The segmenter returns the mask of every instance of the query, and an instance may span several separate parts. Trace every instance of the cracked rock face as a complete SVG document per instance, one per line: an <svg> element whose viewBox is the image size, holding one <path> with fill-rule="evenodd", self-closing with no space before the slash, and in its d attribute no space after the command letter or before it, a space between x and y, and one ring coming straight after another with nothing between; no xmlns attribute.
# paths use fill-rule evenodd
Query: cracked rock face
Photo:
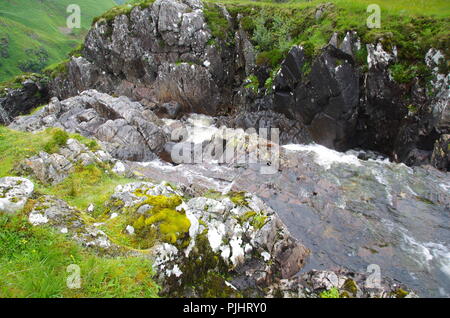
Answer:
<svg viewBox="0 0 450 318"><path fill-rule="evenodd" d="M32 195L34 190L34 186L32 182L27 179L18 177L5 177L0 179L0 212L3 212L11 214L15 213L23 209L28 199Z"/></svg>
<svg viewBox="0 0 450 318"><path fill-rule="evenodd" d="M139 103L130 101L127 97L116 98L98 92L94 90L84 92L78 96L67 99L61 102L55 99L48 105L34 114L26 117L19 117L11 124L10 128L27 131L34 131L49 127L60 127L69 132L78 133L87 137L93 137L101 141L105 149L115 158L127 160L142 161L154 159L157 153L161 151L167 137L161 127L161 123L154 113Z"/></svg>
<svg viewBox="0 0 450 318"><path fill-rule="evenodd" d="M67 76L56 79L52 86L54 93L61 98L72 96L91 87L112 94L125 95L137 100L155 98L162 102L178 102L184 112L196 112L215 114L221 105L231 101L228 91L233 79L234 67L232 62L234 53L220 40L210 44L211 32L206 24L201 1L167 0L157 0L147 8L135 7L129 15L119 15L110 22L99 20L88 33L84 46L83 57L74 58L70 61Z"/></svg>

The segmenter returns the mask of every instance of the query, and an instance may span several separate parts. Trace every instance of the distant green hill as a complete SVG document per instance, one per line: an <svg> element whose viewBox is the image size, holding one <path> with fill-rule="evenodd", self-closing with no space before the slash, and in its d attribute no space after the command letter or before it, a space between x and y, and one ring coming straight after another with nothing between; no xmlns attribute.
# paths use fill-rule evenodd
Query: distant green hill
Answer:
<svg viewBox="0 0 450 318"><path fill-rule="evenodd" d="M0 0L0 82L24 72L36 72L53 63L63 60L71 50L79 44L90 27L92 19L117 4L115 0ZM78 4L81 9L81 22L82 28L70 30L66 26L66 19L69 14L66 10L69 4Z"/></svg>

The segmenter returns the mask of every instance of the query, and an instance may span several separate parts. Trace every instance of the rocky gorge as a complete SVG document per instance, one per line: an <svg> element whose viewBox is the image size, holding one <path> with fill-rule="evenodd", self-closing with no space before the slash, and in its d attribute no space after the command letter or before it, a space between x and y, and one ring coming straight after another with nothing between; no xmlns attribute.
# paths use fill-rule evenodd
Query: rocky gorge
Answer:
<svg viewBox="0 0 450 318"><path fill-rule="evenodd" d="M328 43L315 54L307 44L291 45L275 68L262 60L248 24L248 10L197 0L156 0L108 13L96 19L80 51L49 75L48 82L29 78L19 87L8 88L0 101L0 121L11 130L36 135L53 129L86 138L64 138L57 149L44 149L18 159L6 177L0 179L0 210L11 214L26 207L27 219L35 226L48 226L101 255L134 257L140 255L151 259L163 296L318 297L412 297L418 296L448 297L450 293L450 211L448 74L446 52L430 46L421 58L427 79L417 76L404 83L392 66L398 65L400 50L382 39L366 44L357 31L347 30L344 34L332 33ZM34 187L57 187L73 180L85 171L94 177L97 172L124 177L127 182L116 185L106 198L83 209L56 195L34 191ZM219 145L236 150L225 162ZM174 157L174 149L181 149L188 162L178 162ZM333 6L319 6L313 12L333 12ZM268 137L276 127L281 132L277 141ZM269 134L256 134L262 128L269 128ZM30 115L19 116L42 104ZM195 161L199 151L203 160Z"/></svg>

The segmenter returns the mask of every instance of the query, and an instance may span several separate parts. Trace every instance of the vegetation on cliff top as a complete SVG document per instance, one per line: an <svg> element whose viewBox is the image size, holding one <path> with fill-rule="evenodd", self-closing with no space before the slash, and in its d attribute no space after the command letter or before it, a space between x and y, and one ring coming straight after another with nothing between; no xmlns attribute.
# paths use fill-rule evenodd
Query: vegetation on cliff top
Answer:
<svg viewBox="0 0 450 318"><path fill-rule="evenodd" d="M435 0L423 2L397 1L389 1L385 0L377 2L381 9L381 28L368 29L366 22L371 13L367 13L367 6L372 2L364 0L351 1L347 0L319 1L292 1L285 3L277 3L273 1L264 1L226 0L210 2L225 4L231 15L236 18L238 14L243 16L241 21L243 28L251 34L252 41L259 53L256 63L277 66L292 45L301 44L310 56L316 55L329 41L334 32L338 32L338 37L342 40L347 31L357 31L363 43L373 43L379 40L384 44L385 49L392 50L393 46L397 47L400 61L410 64L422 63L427 50L431 47L440 49L449 57L450 37L450 18L448 14L450 7L449 1ZM322 14L316 16L317 7L322 7Z"/></svg>
<svg viewBox="0 0 450 318"><path fill-rule="evenodd" d="M43 83L48 81L48 77L41 75L43 74L31 73L25 73L20 75L16 76L8 81L0 82L0 97L4 97L8 93L8 89L19 89L23 87L23 83L27 80L30 80Z"/></svg>

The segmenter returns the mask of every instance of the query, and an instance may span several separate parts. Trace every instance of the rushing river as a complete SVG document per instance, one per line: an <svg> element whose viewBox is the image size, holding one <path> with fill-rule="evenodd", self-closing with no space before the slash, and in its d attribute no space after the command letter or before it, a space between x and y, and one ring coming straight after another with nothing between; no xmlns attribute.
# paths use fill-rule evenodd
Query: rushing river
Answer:
<svg viewBox="0 0 450 318"><path fill-rule="evenodd" d="M282 163L276 174L260 174L261 163L241 165L220 165L213 162L175 165L157 160L146 163L133 163L133 167L148 177L187 184L193 184L222 191L236 190L253 192L258 195L279 214L293 235L312 251L304 271L311 269L331 269L342 267L359 272L365 272L370 264L378 264L382 276L397 280L416 290L420 296L450 297L450 175L430 167L410 167L385 160L361 160L351 153L340 153L315 144L309 145L284 145L281 152ZM218 130L207 117L194 116L186 122L189 128L198 127L200 132L191 134L189 141L198 144L207 142Z"/></svg>

